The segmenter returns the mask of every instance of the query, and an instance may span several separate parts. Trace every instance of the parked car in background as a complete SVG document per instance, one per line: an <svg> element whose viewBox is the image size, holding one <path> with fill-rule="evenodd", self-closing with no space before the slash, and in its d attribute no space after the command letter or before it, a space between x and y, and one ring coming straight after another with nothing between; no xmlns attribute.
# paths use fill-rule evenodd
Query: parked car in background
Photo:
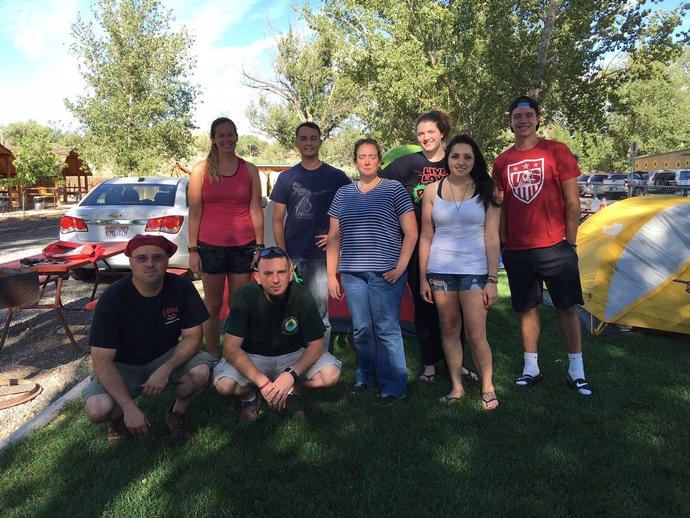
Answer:
<svg viewBox="0 0 690 518"><path fill-rule="evenodd" d="M675 179L676 185L679 189L679 194L685 196L690 196L690 170L675 170Z"/></svg>
<svg viewBox="0 0 690 518"><path fill-rule="evenodd" d="M647 192L655 194L674 194L677 192L676 185L676 175L674 171L666 170L661 171L655 171L650 174L647 183Z"/></svg>
<svg viewBox="0 0 690 518"><path fill-rule="evenodd" d="M627 175L625 182L626 191L627 190L631 196L639 196L644 194L647 184L650 173L645 171L635 171Z"/></svg>
<svg viewBox="0 0 690 518"><path fill-rule="evenodd" d="M78 204L73 207L61 218L59 240L77 242L111 241L116 242L127 241L137 234L163 235L178 246L178 250L170 259L169 266L175 268L188 268L188 207L187 192L188 178L156 177L126 177L106 180L92 189ZM128 259L123 253L108 259L109 266L116 269L129 269ZM87 278L91 272L87 270L75 270L75 278Z"/></svg>
<svg viewBox="0 0 690 518"><path fill-rule="evenodd" d="M588 176L588 181L585 190L586 195L594 196L598 197L603 194L604 190L604 181L607 179L608 175L603 173L594 173L589 175Z"/></svg>
<svg viewBox="0 0 690 518"><path fill-rule="evenodd" d="M603 182L603 186L601 195L610 198L618 198L627 196L627 191L626 182L628 175L623 173L614 173L607 175Z"/></svg>

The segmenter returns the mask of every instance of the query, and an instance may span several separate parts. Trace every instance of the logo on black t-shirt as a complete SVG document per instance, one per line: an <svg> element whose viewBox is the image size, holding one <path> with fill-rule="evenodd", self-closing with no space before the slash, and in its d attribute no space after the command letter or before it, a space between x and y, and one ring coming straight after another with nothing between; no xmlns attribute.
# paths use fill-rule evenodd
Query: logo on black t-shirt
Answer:
<svg viewBox="0 0 690 518"><path fill-rule="evenodd" d="M175 322L179 320L179 309L176 307L170 307L162 310L162 315L164 322L164 326Z"/></svg>
<svg viewBox="0 0 690 518"><path fill-rule="evenodd" d="M299 327L299 322L295 316L291 316L283 320L282 327L282 333L285 335L291 335L296 333Z"/></svg>

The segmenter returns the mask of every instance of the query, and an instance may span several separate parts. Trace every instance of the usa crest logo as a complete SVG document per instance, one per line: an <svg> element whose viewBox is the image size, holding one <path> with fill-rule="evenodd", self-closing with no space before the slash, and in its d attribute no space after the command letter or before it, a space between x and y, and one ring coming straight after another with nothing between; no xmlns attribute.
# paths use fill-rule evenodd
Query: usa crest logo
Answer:
<svg viewBox="0 0 690 518"><path fill-rule="evenodd" d="M508 180L514 196L524 203L528 204L533 201L542 189L544 181L544 158L529 160L524 160L517 163L508 165Z"/></svg>

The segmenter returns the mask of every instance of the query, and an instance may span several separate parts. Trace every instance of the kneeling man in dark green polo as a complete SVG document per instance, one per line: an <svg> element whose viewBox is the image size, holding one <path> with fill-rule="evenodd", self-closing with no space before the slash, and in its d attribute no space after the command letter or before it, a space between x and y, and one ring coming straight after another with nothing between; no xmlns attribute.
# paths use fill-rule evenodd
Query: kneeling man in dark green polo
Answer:
<svg viewBox="0 0 690 518"><path fill-rule="evenodd" d="M112 284L100 298L95 311L90 337L93 372L91 382L84 391L86 416L93 422L108 422L107 442L114 443L130 434L149 434L150 422L133 401L140 393L148 397L161 393L170 382L175 388L177 398L164 419L175 441L185 439L189 433L189 420L187 409L192 399L207 386L214 360L209 354L200 351L202 336L202 323L209 319L209 315L196 289L190 281L166 272L169 258L177 250L177 246L161 236L137 235L128 244L125 253L129 258L132 274Z"/></svg>
<svg viewBox="0 0 690 518"><path fill-rule="evenodd" d="M249 424L257 419L260 400L256 393L256 388L271 408L291 416L304 416L299 392L303 389L314 389L334 385L340 377L341 362L325 351L323 321L312 296L307 288L290 282L294 273L293 265L285 251L277 247L270 247L260 253L254 278L255 282L250 282L238 289L231 302L231 311L225 325L224 357L214 370L214 384L219 394L243 398L239 424Z"/></svg>

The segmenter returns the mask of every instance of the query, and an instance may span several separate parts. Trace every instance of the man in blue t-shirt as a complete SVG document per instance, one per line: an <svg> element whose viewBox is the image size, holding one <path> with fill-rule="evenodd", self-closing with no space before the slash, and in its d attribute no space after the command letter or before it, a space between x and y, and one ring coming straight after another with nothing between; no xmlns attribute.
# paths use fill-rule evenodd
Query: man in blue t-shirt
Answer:
<svg viewBox="0 0 690 518"><path fill-rule="evenodd" d="M296 128L296 145L301 157L300 163L280 174L270 196L274 204L272 222L274 237L277 246L287 250L289 255L293 260L298 273L314 298L326 329L324 337L325 345L328 351L330 342L330 324L328 316L328 296L325 249L330 220L327 214L334 196L338 188L351 182L344 172L320 161L319 152L322 143L320 127L312 122L304 122Z"/></svg>

